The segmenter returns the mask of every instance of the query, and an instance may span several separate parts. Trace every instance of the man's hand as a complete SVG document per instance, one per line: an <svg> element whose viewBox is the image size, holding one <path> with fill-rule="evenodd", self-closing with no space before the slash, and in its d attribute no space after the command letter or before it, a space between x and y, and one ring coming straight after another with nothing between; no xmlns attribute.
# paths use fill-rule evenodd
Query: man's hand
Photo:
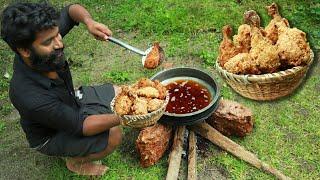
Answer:
<svg viewBox="0 0 320 180"><path fill-rule="evenodd" d="M101 23L99 23L91 19L85 22L85 23L87 26L88 31L95 37L95 39L103 41L107 40L109 36L113 35L112 34L111 30L109 30L109 28L103 24Z"/></svg>
<svg viewBox="0 0 320 180"><path fill-rule="evenodd" d="M72 4L69 9L69 14L72 19L77 22L81 22L85 24L86 25L88 30L96 39L104 41L108 39L108 37L112 35L112 33L108 28L108 27L103 24L97 22L93 20L90 14L85 8L78 4Z"/></svg>

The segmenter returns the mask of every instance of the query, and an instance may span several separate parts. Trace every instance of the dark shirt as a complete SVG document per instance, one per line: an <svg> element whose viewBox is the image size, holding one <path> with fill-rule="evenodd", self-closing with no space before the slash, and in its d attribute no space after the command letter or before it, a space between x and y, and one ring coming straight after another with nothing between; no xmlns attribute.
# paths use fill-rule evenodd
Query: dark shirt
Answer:
<svg viewBox="0 0 320 180"><path fill-rule="evenodd" d="M85 116L82 110L82 105L75 97L71 74L67 63L64 71L58 72L60 78L53 80L33 70L23 62L22 58L17 54L14 61L14 70L10 85L9 95L12 103L19 112L21 119L20 123L25 133L31 147L35 147L42 144L59 131L64 131L74 135L82 136L83 123ZM68 13L69 5L61 10L59 22L59 32L63 38L77 23L71 19Z"/></svg>

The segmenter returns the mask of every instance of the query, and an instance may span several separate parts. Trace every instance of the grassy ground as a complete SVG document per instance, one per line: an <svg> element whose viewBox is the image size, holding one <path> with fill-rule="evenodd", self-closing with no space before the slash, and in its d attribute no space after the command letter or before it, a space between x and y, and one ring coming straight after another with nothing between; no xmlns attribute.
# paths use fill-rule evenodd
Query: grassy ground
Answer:
<svg viewBox="0 0 320 180"><path fill-rule="evenodd" d="M320 65L317 57L304 83L291 96L270 102L259 102L246 99L238 95L217 76L213 66L217 55L218 45L222 38L220 30L223 25L230 24L235 28L242 23L242 14L245 10L254 9L261 15L264 26L270 20L264 8L273 1L262 1L247 0L240 3L234 0L209 1L209 0L187 1L172 0L156 1L142 0L138 1L128 0L113 1L109 0L79 0L92 14L96 20L108 25L113 32L115 36L145 50L153 41L160 41L165 51L168 62L173 62L175 66L188 66L200 68L212 74L219 83L224 98L235 100L253 109L255 120L255 127L253 132L245 139L231 138L247 149L256 154L259 158L295 179L318 179L320 175L320 132L319 128L320 102ZM83 177L75 176L65 168L62 160L44 156L28 149L26 141L18 122L19 117L9 102L7 93L9 79L2 77L7 72L12 75L12 61L13 55L3 41L0 41L0 105L0 154L1 158L0 163L6 166L0 170L0 178L7 179L83 179ZM162 69L146 70L142 68L139 56L124 50L110 43L96 41L88 34L82 24L71 32L64 40L66 47L66 52L72 64L72 72L75 86L98 84L106 82L112 82L116 84L124 84L133 82L140 77L149 77ZM111 169L102 179L164 179L167 169L167 155L156 165L147 169L143 169L139 166L134 144L137 132L124 127L125 136L124 142L118 150L110 156L103 160ZM261 172L214 146L210 144L206 153L200 155L198 159L198 167L199 179L272 179L273 177ZM320 32L319 28L320 18L320 4L315 1L278 0L282 15L288 19L291 25L299 28L308 33L308 38L315 52L320 48ZM52 2L59 7L74 1L61 2L56 0ZM185 179L185 165L181 172L181 179ZM2 8L10 1L0 0Z"/></svg>

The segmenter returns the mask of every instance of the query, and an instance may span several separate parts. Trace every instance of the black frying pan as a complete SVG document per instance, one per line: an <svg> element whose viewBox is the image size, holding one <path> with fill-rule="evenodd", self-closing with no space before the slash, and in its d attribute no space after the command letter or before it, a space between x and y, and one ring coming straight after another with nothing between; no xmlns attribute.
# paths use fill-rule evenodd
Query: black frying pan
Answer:
<svg viewBox="0 0 320 180"><path fill-rule="evenodd" d="M203 109L196 111L192 113L184 114L174 114L165 112L165 113L158 122L171 125L189 125L203 121L206 119L217 109L220 97L220 91L214 79L207 73L201 70L193 68L183 67L177 67L179 68L174 68L162 71L150 78L153 80L158 80L165 85L177 79L186 80L190 79L194 80L203 85L208 89L211 94L211 101L209 105Z"/></svg>

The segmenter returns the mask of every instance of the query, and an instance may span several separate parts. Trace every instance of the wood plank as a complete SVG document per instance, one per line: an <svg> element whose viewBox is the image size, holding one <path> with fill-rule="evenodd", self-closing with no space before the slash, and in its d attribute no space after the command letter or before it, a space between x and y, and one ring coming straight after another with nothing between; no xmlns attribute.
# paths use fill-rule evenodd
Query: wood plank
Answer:
<svg viewBox="0 0 320 180"><path fill-rule="evenodd" d="M174 180L178 179L180 165L181 161L181 157L183 148L183 143L186 126L178 126L175 132L172 148L171 152L169 156L169 164L166 180Z"/></svg>
<svg viewBox="0 0 320 180"><path fill-rule="evenodd" d="M204 137L223 149L229 152L235 156L247 162L257 168L271 174L275 176L279 179L284 180L291 179L283 174L283 173L275 169L257 158L256 155L246 150L241 146L234 142L230 139L223 135L218 131L206 123L200 123L195 125L187 127L190 129Z"/></svg>
<svg viewBox="0 0 320 180"><path fill-rule="evenodd" d="M196 180L197 178L196 160L197 156L196 151L196 137L195 133L191 130L190 132L189 130L189 140L188 157L188 175L187 179L190 180Z"/></svg>

